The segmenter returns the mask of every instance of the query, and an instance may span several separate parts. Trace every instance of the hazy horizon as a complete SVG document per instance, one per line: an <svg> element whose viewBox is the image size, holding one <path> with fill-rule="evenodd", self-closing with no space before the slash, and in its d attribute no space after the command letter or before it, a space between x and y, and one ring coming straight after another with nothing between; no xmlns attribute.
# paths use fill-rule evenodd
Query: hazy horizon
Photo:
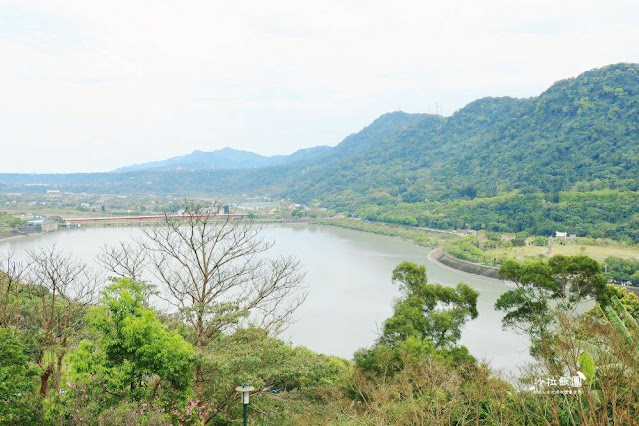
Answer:
<svg viewBox="0 0 639 426"><path fill-rule="evenodd" d="M515 3L493 0L485 2L459 1L431 4L413 1L297 2L194 3L114 2L100 4L72 1L59 3L3 1L0 5L0 85L4 98L0 122L3 153L0 157L0 173L43 173L98 172L187 154L195 150L212 151L227 147L272 156L320 145L334 146L350 134L360 130L382 114L393 111L451 114L473 100L488 96L535 97L558 80L574 77L590 69L621 62L639 62L639 3L582 1Z"/></svg>

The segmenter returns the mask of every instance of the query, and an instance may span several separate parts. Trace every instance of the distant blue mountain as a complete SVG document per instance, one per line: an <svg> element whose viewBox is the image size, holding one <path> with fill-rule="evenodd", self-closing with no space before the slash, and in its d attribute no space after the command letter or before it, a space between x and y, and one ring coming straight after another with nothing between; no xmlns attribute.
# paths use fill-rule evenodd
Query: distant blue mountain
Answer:
<svg viewBox="0 0 639 426"><path fill-rule="evenodd" d="M305 160L326 152L330 150L330 146L320 146L299 150L289 155L264 156L251 152L233 149L228 147L210 152L196 150L187 155L170 158L166 160L137 164L116 169L114 172L162 171L179 170L205 170L228 169L247 169L264 167L283 164L301 160Z"/></svg>

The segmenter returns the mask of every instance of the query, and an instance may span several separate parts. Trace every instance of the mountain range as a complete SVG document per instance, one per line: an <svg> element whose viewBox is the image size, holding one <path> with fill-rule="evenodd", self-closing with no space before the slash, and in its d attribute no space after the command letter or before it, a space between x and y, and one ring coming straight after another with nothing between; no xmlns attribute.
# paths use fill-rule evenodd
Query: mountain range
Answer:
<svg viewBox="0 0 639 426"><path fill-rule="evenodd" d="M287 163L311 158L330 149L327 145L299 150L289 155L264 156L251 152L233 149L229 147L209 152L197 150L187 155L174 157L164 160L132 165L113 170L117 172L158 171L183 170L201 170L257 168Z"/></svg>
<svg viewBox="0 0 639 426"><path fill-rule="evenodd" d="M559 226L577 229L583 234L610 236L628 235L639 242L639 108L639 64L620 63L588 71L574 78L558 81L538 96L529 98L489 97L476 100L448 117L428 114L387 113L332 148L324 147L301 151L290 156L263 157L255 154L227 149L206 153L197 151L187 156L120 169L117 173L54 175L0 175L0 192L41 190L24 184L47 183L77 192L150 193L219 196L245 193L287 198L303 203L313 203L374 220L439 227L472 227L498 231L504 230L549 233Z"/></svg>

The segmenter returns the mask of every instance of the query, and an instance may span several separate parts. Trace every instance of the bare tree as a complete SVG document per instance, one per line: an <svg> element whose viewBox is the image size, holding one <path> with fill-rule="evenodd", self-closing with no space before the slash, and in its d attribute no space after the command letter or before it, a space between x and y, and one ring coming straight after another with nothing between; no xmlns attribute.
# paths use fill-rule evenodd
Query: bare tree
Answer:
<svg viewBox="0 0 639 426"><path fill-rule="evenodd" d="M164 219L156 226L143 229L146 236L142 243L149 257L149 264L166 291L165 299L177 308L183 319L193 327L195 347L199 349L205 348L216 334L244 324L251 324L266 328L276 334L285 328L293 313L303 302L306 295L301 285L304 275L301 271L300 263L292 257L268 258L265 253L272 245L260 236L261 228L252 222L231 214L220 215L208 212L220 209L204 210L200 205L186 204L184 213L180 215L165 214ZM202 368L199 364L196 369L196 390L200 393L202 378Z"/></svg>
<svg viewBox="0 0 639 426"><path fill-rule="evenodd" d="M121 277L128 278L134 281L139 282L143 281L143 276L144 270L147 264L147 259L146 252L142 244L138 242L121 242L116 246L103 245L98 256L98 262L107 270L111 272L117 277Z"/></svg>
<svg viewBox="0 0 639 426"><path fill-rule="evenodd" d="M13 252L0 254L0 327L18 327L20 319L20 291L21 283L24 273L24 267L23 263L16 259Z"/></svg>
<svg viewBox="0 0 639 426"><path fill-rule="evenodd" d="M29 285L29 292L39 312L40 328L42 335L37 361L42 369L40 393L46 395L49 380L52 375L55 380L55 390L59 390L63 358L68 350L71 337L81 326L86 308L94 302L99 282L99 276L91 271L71 254L60 251L54 246L26 252L28 259L27 278Z"/></svg>

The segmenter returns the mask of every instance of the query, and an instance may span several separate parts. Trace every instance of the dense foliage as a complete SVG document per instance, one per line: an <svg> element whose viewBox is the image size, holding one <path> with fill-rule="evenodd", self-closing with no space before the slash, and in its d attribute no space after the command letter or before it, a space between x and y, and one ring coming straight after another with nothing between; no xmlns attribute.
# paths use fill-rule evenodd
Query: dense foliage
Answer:
<svg viewBox="0 0 639 426"><path fill-rule="evenodd" d="M409 228L409 227L379 222L374 222L362 220L346 219L332 219L330 220L320 220L312 223L368 232L383 235L398 237L403 239L412 241L419 245L432 248L440 245L455 237L449 233L437 232L421 229Z"/></svg>
<svg viewBox="0 0 639 426"><path fill-rule="evenodd" d="M95 340L83 340L72 354L70 361L71 377L75 384L66 394L66 398L75 398L79 388L87 390L94 396L95 415L99 415L101 407L114 405L123 400L142 401L152 403L156 397L162 400L159 405L175 410L176 401L182 400L189 389L193 378L192 370L194 355L193 347L176 332L167 330L166 326L158 319L154 310L144 306L143 285L124 279L120 279L103 291L102 306L94 308L88 313L90 328Z"/></svg>
<svg viewBox="0 0 639 426"><path fill-rule="evenodd" d="M25 338L10 328L0 328L0 424L37 423L40 417L39 412L40 402L33 392L37 385L37 379L39 375L38 369L29 362L25 345Z"/></svg>
<svg viewBox="0 0 639 426"><path fill-rule="evenodd" d="M535 235L552 236L557 231L566 231L581 236L589 236L597 238L613 238L624 241L639 241L639 193L630 191L602 190L587 192L561 192L550 196L539 193L526 194L512 193L488 198L462 199L413 203L402 203L395 205L370 205L359 208L354 212L363 218L394 223L422 226L444 229L464 229L469 228L494 232L517 232L526 231Z"/></svg>
<svg viewBox="0 0 639 426"><path fill-rule="evenodd" d="M622 284L626 284L629 283L634 286L639 286L639 261L635 260L617 258L615 257L608 257L605 262L605 271L604 275L611 281Z"/></svg>

